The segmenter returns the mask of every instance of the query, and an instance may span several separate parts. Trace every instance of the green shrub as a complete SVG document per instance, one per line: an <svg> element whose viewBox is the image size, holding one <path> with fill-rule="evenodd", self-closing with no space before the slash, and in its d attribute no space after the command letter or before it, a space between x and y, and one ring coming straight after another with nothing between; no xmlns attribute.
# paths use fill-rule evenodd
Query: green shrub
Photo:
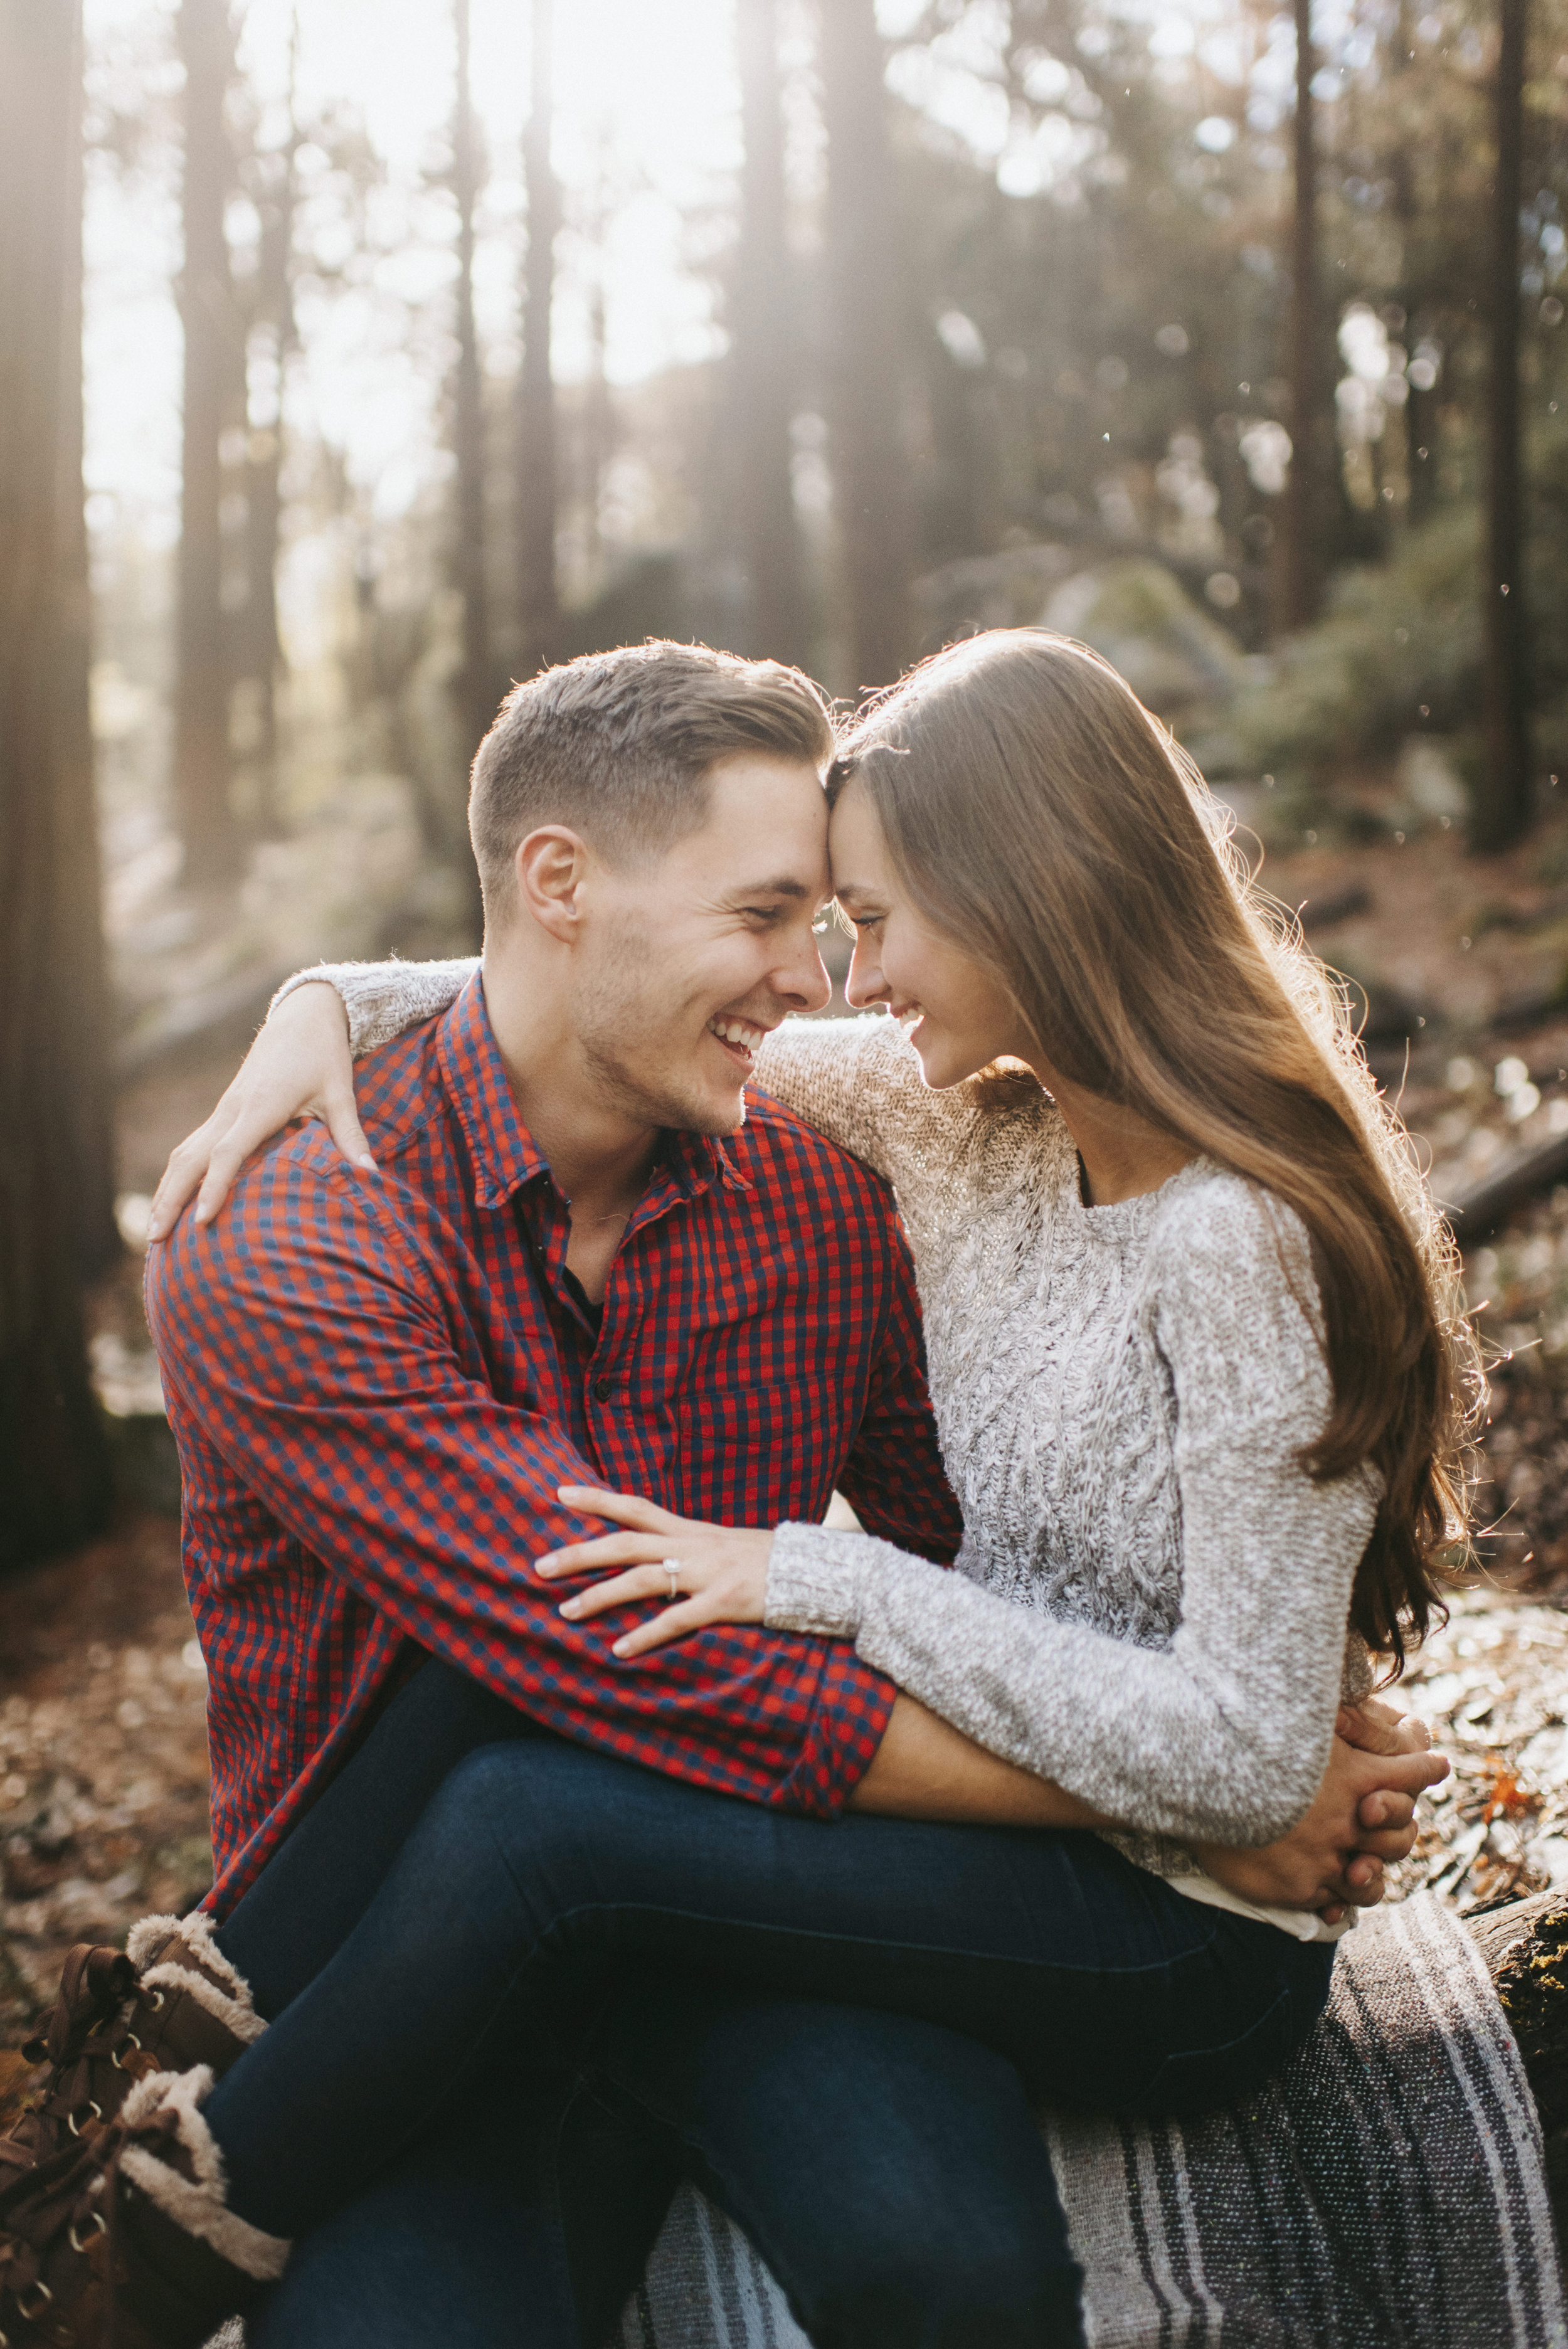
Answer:
<svg viewBox="0 0 1568 2349"><path fill-rule="evenodd" d="M1276 649L1268 678L1243 686L1216 727L1237 774L1273 772L1284 792L1313 792L1346 762L1386 759L1409 735L1428 730L1450 739L1461 768L1473 768L1478 750L1482 647L1480 600L1482 521L1479 505L1470 502L1443 512L1400 542L1387 564L1354 568L1336 580L1325 618ZM1529 473L1528 618L1536 750L1542 764L1560 770L1568 751L1568 432L1556 429L1532 451Z"/></svg>

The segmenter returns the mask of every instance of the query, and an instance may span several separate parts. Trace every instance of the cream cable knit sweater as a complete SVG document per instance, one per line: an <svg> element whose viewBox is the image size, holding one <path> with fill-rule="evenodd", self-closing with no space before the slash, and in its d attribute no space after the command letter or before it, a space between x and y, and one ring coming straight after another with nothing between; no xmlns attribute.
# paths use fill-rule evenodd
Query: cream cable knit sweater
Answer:
<svg viewBox="0 0 1568 2349"><path fill-rule="evenodd" d="M769 1623L853 1640L863 1658L985 1747L1067 1788L1138 1831L1109 1837L1130 1857L1199 1898L1240 1907L1202 1874L1178 1838L1259 1845L1284 1832L1310 1806L1326 1764L1337 1701L1369 1685L1366 1651L1346 1631L1352 1579L1377 1509L1370 1473L1315 1486L1295 1457L1326 1419L1330 1395L1305 1235L1294 1216L1211 1161L1195 1160L1151 1195L1087 1209L1070 1135L1047 1095L997 1112L923 1087L916 1057L892 1021L874 1014L853 1021L788 1021L763 1047L757 1081L891 1182L909 1234L919 1279L932 1391L945 1462L967 1529L955 1571L944 1571L869 1536L797 1525L779 1530L769 1568ZM465 963L323 967L346 1004L356 1056L445 1008L475 966ZM1293 1932L1322 1931L1311 1919L1267 1912Z"/></svg>

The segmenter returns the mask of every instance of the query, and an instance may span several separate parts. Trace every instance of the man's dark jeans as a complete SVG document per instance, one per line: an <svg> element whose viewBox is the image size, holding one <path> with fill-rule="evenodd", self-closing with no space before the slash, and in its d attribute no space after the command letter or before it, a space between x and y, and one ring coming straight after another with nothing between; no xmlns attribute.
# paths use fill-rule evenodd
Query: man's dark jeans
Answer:
<svg viewBox="0 0 1568 2349"><path fill-rule="evenodd" d="M343 1875L359 1870L355 1810L385 1813L389 1775L364 1766L381 1745L394 1778L416 1714L431 1729L420 1750L446 1765L468 1684L427 1665L346 1776L338 1821L329 1795L223 1931L223 1943L279 2020L219 2085L207 2107L241 2212L273 2232L303 2234L362 2193L395 2157L474 2105L494 2113L485 2085L503 2059L571 2068L590 2028L589 2109L638 2111L753 2235L818 2342L1046 2344L1077 2340L1076 2282L1049 2170L1019 2085L1105 2108L1190 2108L1241 2096L1298 2045L1326 1997L1332 1951L1186 1900L1088 1836L923 1826L853 1816L836 1826L782 1817L546 1739L484 1744L450 1768L345 1945L324 1964L308 1942L349 1922ZM969 2112L965 2158L910 2175L867 2129L841 2131L844 2055L863 2045L870 2111L909 2102L907 2137L921 2141L921 2080L931 2082L929 2145ZM280 1899L296 1845L298 1866L329 1869L317 1915L279 1962L254 1903ZM979 2151L986 2174L954 2227L922 2189L945 2189ZM870 2284L883 2209L904 2241ZM837 2062L810 2064L813 2033L841 2037ZM986 2306L983 2250L997 2259L997 2297ZM963 2294L943 2293L943 2259L964 2271ZM900 2253L913 2261L905 2291L892 2282ZM362 1842L373 1865L386 1859L368 1829ZM573 2337L530 2324L530 2341Z"/></svg>

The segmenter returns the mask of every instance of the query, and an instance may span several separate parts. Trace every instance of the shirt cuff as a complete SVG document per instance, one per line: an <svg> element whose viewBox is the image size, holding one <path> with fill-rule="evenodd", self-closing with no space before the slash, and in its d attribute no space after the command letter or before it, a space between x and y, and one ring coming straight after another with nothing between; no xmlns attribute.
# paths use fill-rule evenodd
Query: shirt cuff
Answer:
<svg viewBox="0 0 1568 2349"><path fill-rule="evenodd" d="M859 1633L863 1609L866 1553L890 1548L872 1536L810 1524L783 1524L777 1528L769 1558L764 1621L770 1628L805 1632L820 1637L853 1640Z"/></svg>
<svg viewBox="0 0 1568 2349"><path fill-rule="evenodd" d="M1352 1629L1347 1635L1342 1686L1342 1701L1355 1706L1375 1692L1376 1675L1373 1662L1366 1643Z"/></svg>
<svg viewBox="0 0 1568 2349"><path fill-rule="evenodd" d="M779 1808L829 1821L837 1820L876 1755L899 1692L892 1682L840 1640L820 1644L821 1673L812 1718L799 1757L775 1797Z"/></svg>

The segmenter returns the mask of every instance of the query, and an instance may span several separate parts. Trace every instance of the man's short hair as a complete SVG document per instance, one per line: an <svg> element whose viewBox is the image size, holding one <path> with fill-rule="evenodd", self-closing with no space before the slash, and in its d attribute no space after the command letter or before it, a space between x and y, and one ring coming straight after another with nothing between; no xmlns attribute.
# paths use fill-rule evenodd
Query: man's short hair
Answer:
<svg viewBox="0 0 1568 2349"><path fill-rule="evenodd" d="M656 641L576 658L512 688L473 761L469 824L488 911L503 905L517 848L540 825L558 823L578 832L611 862L622 866L655 857L706 820L708 771L727 757L756 752L826 767L835 741L830 709L820 688L800 672L773 661L752 661L701 646Z"/></svg>

